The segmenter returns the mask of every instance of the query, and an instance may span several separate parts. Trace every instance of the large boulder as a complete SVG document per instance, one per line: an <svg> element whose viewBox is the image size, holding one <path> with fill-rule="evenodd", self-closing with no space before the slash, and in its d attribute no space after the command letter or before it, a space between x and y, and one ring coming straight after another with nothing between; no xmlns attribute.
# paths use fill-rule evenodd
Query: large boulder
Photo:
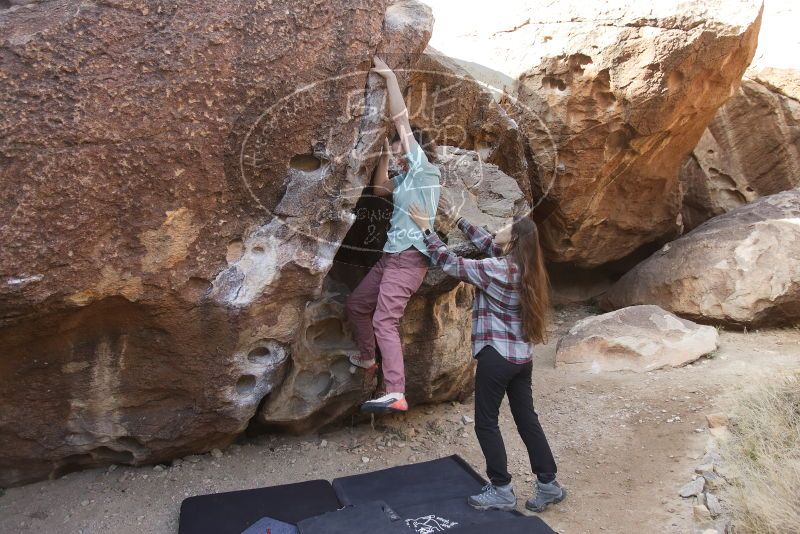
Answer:
<svg viewBox="0 0 800 534"><path fill-rule="evenodd" d="M413 2L321 1L260 2L119 0L97 3L56 0L0 10L0 102L0 174L4 185L0 205L0 486L28 481L88 465L157 462L227 444L246 428L262 401L291 376L293 351L305 346L308 302L322 298L322 285L338 247L354 220L352 209L373 167L386 130L382 105L385 91L379 76L367 73L376 49L402 68L410 66L426 45L433 24L429 8Z"/></svg>
<svg viewBox="0 0 800 534"><path fill-rule="evenodd" d="M601 315L584 318L577 323L557 343L555 362L557 366L596 372L624 370L638 372L645 372L669 366L674 367L682 366L716 350L718 346L718 333L714 327L698 325L652 305L631 306Z"/></svg>
<svg viewBox="0 0 800 534"><path fill-rule="evenodd" d="M668 244L623 276L600 300L604 309L614 309L641 304L653 304L677 314L700 322L746 326L781 324L796 324L800 319L800 187L779 194L767 196L711 219L677 240Z"/></svg>
<svg viewBox="0 0 800 534"><path fill-rule="evenodd" d="M684 188L683 219L685 229L690 230L706 220L759 197L777 193L800 185L800 43L794 26L800 11L796 3L766 2L758 45L754 58L747 70L742 85L730 99L720 108L681 170L681 180Z"/></svg>
<svg viewBox="0 0 800 534"><path fill-rule="evenodd" d="M294 432L326 427L349 415L376 390L376 378L359 370L349 371L348 355L357 351L344 310L346 297L380 256L391 206L387 199L364 194L356 209L357 219L345 239L326 278L322 297L307 304L301 318L300 334L291 347L292 359L288 375L279 388L265 400L258 414L258 421L268 427ZM420 289L409 301L400 325L406 373L407 397L411 405L465 398L473 389L474 363L471 352L471 311L474 288L445 275L439 268L431 266ZM444 146L440 148L437 163L440 169L443 192L468 220L494 231L509 221L515 212L527 212L528 206L515 180L501 172L495 165L483 162L477 152ZM453 225L441 224L436 228L457 254L475 257L479 253Z"/></svg>
<svg viewBox="0 0 800 534"><path fill-rule="evenodd" d="M685 192L682 213L685 230L691 230L706 220L762 196L778 193L800 185L800 102L773 91L760 83L746 79L734 96L722 106L702 136L700 141L682 167L681 178Z"/></svg>
<svg viewBox="0 0 800 534"><path fill-rule="evenodd" d="M544 221L545 244L552 259L589 268L623 258L644 245L673 237L681 232L679 169L719 106L733 93L754 53L760 21L760 2L719 0L690 3L675 0L648 3L567 1L543 3L505 2L502 9L486 9L485 3L477 0L462 2L455 9L448 0L430 0L437 23L430 45L451 58L476 79L503 93L498 99L522 131L529 179L537 209L537 218Z"/></svg>

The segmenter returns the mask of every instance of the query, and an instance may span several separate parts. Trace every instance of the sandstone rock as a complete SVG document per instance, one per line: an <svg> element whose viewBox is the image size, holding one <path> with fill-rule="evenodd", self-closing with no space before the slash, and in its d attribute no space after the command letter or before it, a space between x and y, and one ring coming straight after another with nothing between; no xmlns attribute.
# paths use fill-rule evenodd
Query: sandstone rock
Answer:
<svg viewBox="0 0 800 534"><path fill-rule="evenodd" d="M682 167L681 178L685 192L682 213L685 229L690 230L706 220L762 196L778 193L800 185L800 102L772 91L758 82L745 80L733 96L720 108L692 153Z"/></svg>
<svg viewBox="0 0 800 534"><path fill-rule="evenodd" d="M389 209L384 199L364 197L359 201L358 218L345 239L325 283L323 295L305 306L298 340L291 346L292 367L279 389L266 399L259 413L258 420L269 427L295 432L302 432L332 424L351 412L375 391L376 381L360 370L353 374L349 372L348 354L357 351L345 316L344 305L346 296L378 258L385 237L377 227L375 220L387 220L378 214ZM430 268L420 289L408 303L399 331L403 342L408 402L412 405L466 398L473 389L474 366L470 341L473 288L449 277L436 268ZM515 211L526 211L527 204L516 182L491 164L483 163L476 152L442 146L437 163L441 170L443 192L465 217L494 231L510 219ZM457 228L442 223L438 228L457 253L474 256L477 252Z"/></svg>
<svg viewBox="0 0 800 534"><path fill-rule="evenodd" d="M351 332L345 320L345 295L349 292L346 287L331 280L326 280L323 293L320 298L308 303L300 320L300 335L291 347L292 365L287 377L276 391L265 400L259 411L258 420L272 428L299 433L318 428L338 420L372 392L375 386L375 379L364 376L363 372L351 375L348 355L357 351Z"/></svg>
<svg viewBox="0 0 800 534"><path fill-rule="evenodd" d="M679 239L667 245L623 276L600 300L605 310L640 304L654 304L679 315L698 321L753 326L772 324L794 324L800 316L800 188L759 199L708 221Z"/></svg>
<svg viewBox="0 0 800 534"><path fill-rule="evenodd" d="M595 371L595 372L625 370L644 372L667 366L681 366L715 350L718 345L718 335L715 328L696 324L678 317L656 306L634 306L609 313L585 318L572 327L567 334L559 340L556 351L556 365Z"/></svg>
<svg viewBox="0 0 800 534"><path fill-rule="evenodd" d="M407 399L411 405L439 402L455 399L462 400L472 392L474 385L474 360L471 353L471 310L474 292L472 287L459 282L455 288L440 292L436 289L424 288L410 300L400 326L400 333L403 345L407 385Z"/></svg>
<svg viewBox="0 0 800 534"><path fill-rule="evenodd" d="M546 196L535 212L545 223L546 244L553 260L592 267L625 257L644 245L677 235L681 231L680 214L681 199L678 170L717 110L737 86L755 50L760 18L760 1L716 1L689 4L675 0L653 3L505 2L502 9L489 9L479 0L461 2L456 10L448 0L427 0L434 9L436 28L430 46L453 58L476 79L506 93L501 103L522 132L535 204Z"/></svg>
<svg viewBox="0 0 800 534"><path fill-rule="evenodd" d="M386 129L381 107L384 91L379 76L366 74L376 49L398 69L408 68L425 46L433 24L428 8L412 2L327 1L246 3L213 1L77 3L59 0L0 11L2 43L0 172L4 188L0 218L0 348L3 369L0 380L0 485L5 486L96 464L161 462L176 456L226 446L245 428L263 399L281 385L296 347L305 343L306 303L317 299L337 248L354 220L351 211L372 169Z"/></svg>
<svg viewBox="0 0 800 534"><path fill-rule="evenodd" d="M780 192L800 185L800 39L794 27L800 10L795 2L765 2L757 49L741 86L719 110L682 168L681 179L685 193L682 214L685 229L690 230L706 220L759 197Z"/></svg>

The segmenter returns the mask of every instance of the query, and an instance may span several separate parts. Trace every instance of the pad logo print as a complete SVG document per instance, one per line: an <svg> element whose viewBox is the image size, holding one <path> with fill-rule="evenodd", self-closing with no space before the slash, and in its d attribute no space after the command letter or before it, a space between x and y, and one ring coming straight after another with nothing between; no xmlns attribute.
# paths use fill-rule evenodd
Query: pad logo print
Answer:
<svg viewBox="0 0 800 534"><path fill-rule="evenodd" d="M417 534L432 534L450 529L458 525L458 523L450 520L433 515L428 515L413 519L406 519L407 526L408 526L414 529Z"/></svg>

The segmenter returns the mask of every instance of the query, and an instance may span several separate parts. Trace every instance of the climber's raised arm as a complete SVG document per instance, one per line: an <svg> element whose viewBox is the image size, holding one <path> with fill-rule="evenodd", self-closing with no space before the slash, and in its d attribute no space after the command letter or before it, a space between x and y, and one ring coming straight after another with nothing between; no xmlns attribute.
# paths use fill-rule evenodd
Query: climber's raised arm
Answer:
<svg viewBox="0 0 800 534"><path fill-rule="evenodd" d="M373 173L372 180L373 191L375 195L382 196L387 196L392 194L395 185L394 181L390 180L388 176L388 168L389 158L391 154L391 147L387 139L384 139L383 149L377 165Z"/></svg>
<svg viewBox="0 0 800 534"><path fill-rule="evenodd" d="M385 62L375 55L373 59L374 66L371 70L384 78L387 88L387 94L389 111L390 115L400 139L404 153L410 153L417 143L412 133L407 109L395 74L388 66Z"/></svg>

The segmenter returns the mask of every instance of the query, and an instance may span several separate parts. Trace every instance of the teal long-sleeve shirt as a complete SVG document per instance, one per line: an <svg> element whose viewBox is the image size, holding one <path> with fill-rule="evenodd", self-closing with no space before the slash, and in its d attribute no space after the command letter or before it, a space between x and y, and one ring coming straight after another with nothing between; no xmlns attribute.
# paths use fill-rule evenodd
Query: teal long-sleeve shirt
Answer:
<svg viewBox="0 0 800 534"><path fill-rule="evenodd" d="M409 209L412 204L416 204L425 209L430 215L430 224L433 226L440 193L440 172L437 166L429 162L424 152L419 145L415 144L413 148L406 154L409 166L408 172L392 178L394 184L393 193L393 201L394 207L387 236L387 240L383 250L387 252L401 252L413 246L425 255L430 256L423 239L423 235L414 221L410 218Z"/></svg>

